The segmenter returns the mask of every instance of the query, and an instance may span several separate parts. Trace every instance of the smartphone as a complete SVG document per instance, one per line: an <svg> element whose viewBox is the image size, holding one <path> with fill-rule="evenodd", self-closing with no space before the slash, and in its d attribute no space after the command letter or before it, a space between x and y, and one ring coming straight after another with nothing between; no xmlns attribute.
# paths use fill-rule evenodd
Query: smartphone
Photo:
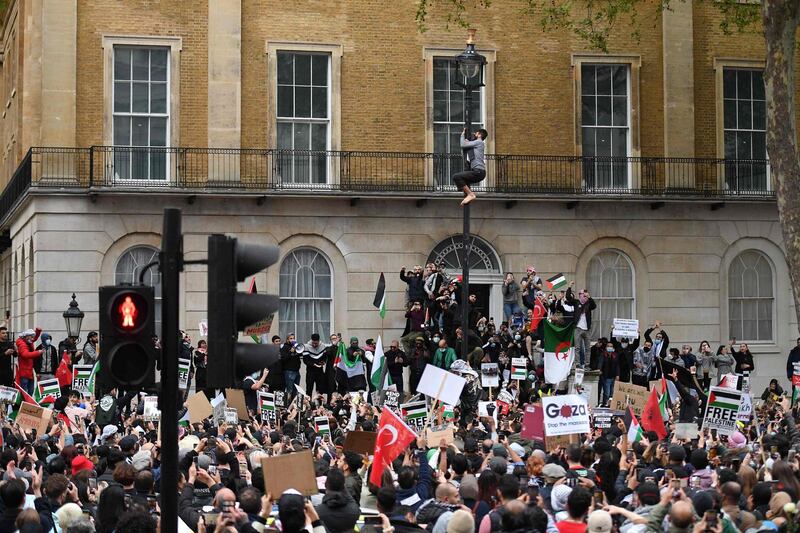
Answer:
<svg viewBox="0 0 800 533"><path fill-rule="evenodd" d="M364 519L364 525L382 526L382 520L380 516L375 515L371 515L369 516L365 516Z"/></svg>
<svg viewBox="0 0 800 533"><path fill-rule="evenodd" d="M210 464L208 468L208 471L209 475L216 475L217 471L217 466L213 464Z"/></svg>
<svg viewBox="0 0 800 533"><path fill-rule="evenodd" d="M148 507L150 512L152 513L157 511L157 506L158 502L156 497L151 495L147 497Z"/></svg>
<svg viewBox="0 0 800 533"><path fill-rule="evenodd" d="M681 489L683 489L687 488L688 484L688 480L686 478L682 478L680 479L679 480L679 485Z"/></svg>
<svg viewBox="0 0 800 533"><path fill-rule="evenodd" d="M700 489L701 487L701 480L699 476L692 476L690 479L690 484L692 489Z"/></svg>
<svg viewBox="0 0 800 533"><path fill-rule="evenodd" d="M715 529L717 526L718 517L717 516L717 511L713 510L709 510L705 512L704 517L706 524L707 529Z"/></svg>
<svg viewBox="0 0 800 533"><path fill-rule="evenodd" d="M92 477L88 478L88 489L96 491L98 487L98 485L97 478L95 477Z"/></svg>
<svg viewBox="0 0 800 533"><path fill-rule="evenodd" d="M207 446L211 447L216 446L216 437L208 437L207 440Z"/></svg>
<svg viewBox="0 0 800 533"><path fill-rule="evenodd" d="M594 491L593 497L595 508L600 509L603 507L604 503L604 493L601 491Z"/></svg>
<svg viewBox="0 0 800 533"><path fill-rule="evenodd" d="M216 526L217 520L219 516L219 513L203 513L203 516L206 527L211 526Z"/></svg>
<svg viewBox="0 0 800 533"><path fill-rule="evenodd" d="M627 450L626 456L626 460L629 462L631 462L635 459L634 458L635 455L633 450Z"/></svg>

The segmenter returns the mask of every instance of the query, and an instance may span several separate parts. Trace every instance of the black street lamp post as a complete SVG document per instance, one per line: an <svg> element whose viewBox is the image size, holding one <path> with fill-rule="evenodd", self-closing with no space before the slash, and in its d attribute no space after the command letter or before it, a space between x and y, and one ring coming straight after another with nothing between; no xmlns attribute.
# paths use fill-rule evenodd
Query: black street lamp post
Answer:
<svg viewBox="0 0 800 533"><path fill-rule="evenodd" d="M67 336L78 339L80 336L82 321L85 315L79 308L76 300L76 296L73 292L72 299L67 310L62 315L65 321L67 332Z"/></svg>
<svg viewBox="0 0 800 533"><path fill-rule="evenodd" d="M455 58L453 77L456 85L461 87L465 90L464 103L464 124L467 139L472 139L471 107L472 103L472 92L484 86L483 79L484 67L486 63L486 58L475 50L474 40L476 29L469 29L466 49ZM463 207L462 283L461 304L461 327L462 331L461 350L462 357L466 359L468 352L468 334L471 326L469 322L469 258L471 249L470 224L470 203ZM464 170L469 170L468 152L464 150L463 155Z"/></svg>

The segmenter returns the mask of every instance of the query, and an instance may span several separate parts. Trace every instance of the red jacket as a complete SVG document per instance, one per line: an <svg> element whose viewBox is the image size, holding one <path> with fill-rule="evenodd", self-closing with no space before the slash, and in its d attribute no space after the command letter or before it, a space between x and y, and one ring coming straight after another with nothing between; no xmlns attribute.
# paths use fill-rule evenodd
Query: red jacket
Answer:
<svg viewBox="0 0 800 533"><path fill-rule="evenodd" d="M33 361L42 355L42 350L33 350L34 345L33 343L29 344L22 338L17 338L16 343L18 354L18 380L24 378L29 379L33 379ZM36 327L34 339L34 343L38 339L41 333L41 329Z"/></svg>

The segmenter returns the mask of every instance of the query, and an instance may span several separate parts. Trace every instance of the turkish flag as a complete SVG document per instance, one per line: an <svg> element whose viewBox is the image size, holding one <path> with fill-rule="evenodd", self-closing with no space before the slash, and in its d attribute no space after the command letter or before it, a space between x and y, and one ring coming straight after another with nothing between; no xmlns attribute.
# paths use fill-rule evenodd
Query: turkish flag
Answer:
<svg viewBox="0 0 800 533"><path fill-rule="evenodd" d="M653 431L658 435L659 439L664 439L667 435L665 424L660 411L657 391L654 387L651 391L647 402L642 411L641 420L641 424L645 431Z"/></svg>
<svg viewBox="0 0 800 533"><path fill-rule="evenodd" d="M539 324L543 318L547 316L546 310L544 306L541 301L541 299L537 297L533 308L531 311L531 316L530 331L533 332L538 328Z"/></svg>
<svg viewBox="0 0 800 533"><path fill-rule="evenodd" d="M59 386L62 387L68 386L72 384L73 373L69 365L70 357L67 351L64 351L60 364L56 371L55 376L58 380Z"/></svg>
<svg viewBox="0 0 800 533"><path fill-rule="evenodd" d="M381 413L375 446L373 463L369 481L380 488L382 475L385 466L401 455L410 444L418 435L396 414L390 408L384 408Z"/></svg>

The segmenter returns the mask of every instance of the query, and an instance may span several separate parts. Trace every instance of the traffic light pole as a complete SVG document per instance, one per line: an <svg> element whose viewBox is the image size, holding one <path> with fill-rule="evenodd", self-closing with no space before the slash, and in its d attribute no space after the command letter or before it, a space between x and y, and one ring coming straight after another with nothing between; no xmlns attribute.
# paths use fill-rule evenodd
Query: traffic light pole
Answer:
<svg viewBox="0 0 800 533"><path fill-rule="evenodd" d="M177 533L178 519L178 403L179 297L179 279L183 266L181 215L181 209L169 208L164 211L162 242L160 257L160 267L163 299L162 336L161 392L159 398L159 405L161 412L161 497L160 501L161 517L161 533Z"/></svg>

